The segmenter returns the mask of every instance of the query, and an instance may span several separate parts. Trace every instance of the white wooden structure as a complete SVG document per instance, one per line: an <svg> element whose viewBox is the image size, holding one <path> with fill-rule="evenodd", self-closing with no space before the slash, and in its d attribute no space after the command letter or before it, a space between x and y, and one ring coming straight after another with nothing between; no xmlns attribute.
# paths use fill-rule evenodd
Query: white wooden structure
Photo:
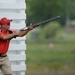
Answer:
<svg viewBox="0 0 75 75"><path fill-rule="evenodd" d="M14 29L20 29L24 27L25 27L26 24L25 23L26 16L25 11L26 7L25 0L0 0L0 20L2 17L6 17L13 20L11 24L11 28ZM26 48L25 39L27 38L24 37L20 38L19 36L18 38L11 40L11 41L8 54L12 67L12 69L13 75L25 75L26 66L25 63L26 57L25 52ZM1 75L1 72L0 74Z"/></svg>

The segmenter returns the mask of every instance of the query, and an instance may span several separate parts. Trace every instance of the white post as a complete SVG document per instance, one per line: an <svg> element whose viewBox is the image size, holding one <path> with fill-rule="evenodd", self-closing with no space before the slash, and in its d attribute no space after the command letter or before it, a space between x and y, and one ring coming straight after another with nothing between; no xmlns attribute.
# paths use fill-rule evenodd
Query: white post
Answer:
<svg viewBox="0 0 75 75"><path fill-rule="evenodd" d="M26 16L25 11L26 7L25 0L0 0L0 20L2 17L6 17L10 19L14 19L13 20L11 24L11 29L20 29L26 26L25 22ZM11 41L8 54L12 67L12 69L13 75L25 75L26 65L25 66L26 54L25 56L26 44L25 43L26 37L19 38L18 36L18 38L11 40Z"/></svg>

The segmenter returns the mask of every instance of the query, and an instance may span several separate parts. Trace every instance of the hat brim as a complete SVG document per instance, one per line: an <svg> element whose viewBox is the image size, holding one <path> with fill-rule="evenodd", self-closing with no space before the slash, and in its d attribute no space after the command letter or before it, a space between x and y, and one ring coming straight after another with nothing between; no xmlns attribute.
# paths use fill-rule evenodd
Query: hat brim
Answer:
<svg viewBox="0 0 75 75"><path fill-rule="evenodd" d="M11 22L13 20L7 20L6 24Z"/></svg>
<svg viewBox="0 0 75 75"><path fill-rule="evenodd" d="M6 24L11 22L13 20L8 20L5 22L0 22L1 25Z"/></svg>

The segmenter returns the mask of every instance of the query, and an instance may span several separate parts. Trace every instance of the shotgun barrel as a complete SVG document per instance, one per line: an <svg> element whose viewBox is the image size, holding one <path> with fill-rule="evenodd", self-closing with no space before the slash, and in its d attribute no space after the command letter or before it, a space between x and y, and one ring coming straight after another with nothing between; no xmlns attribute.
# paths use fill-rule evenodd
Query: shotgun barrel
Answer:
<svg viewBox="0 0 75 75"><path fill-rule="evenodd" d="M33 28L37 27L45 23L48 23L49 22L60 18L60 16L56 16L56 17L51 18L47 20L45 20L35 24L32 24ZM20 30L21 31L28 29L29 25L28 27L25 27Z"/></svg>

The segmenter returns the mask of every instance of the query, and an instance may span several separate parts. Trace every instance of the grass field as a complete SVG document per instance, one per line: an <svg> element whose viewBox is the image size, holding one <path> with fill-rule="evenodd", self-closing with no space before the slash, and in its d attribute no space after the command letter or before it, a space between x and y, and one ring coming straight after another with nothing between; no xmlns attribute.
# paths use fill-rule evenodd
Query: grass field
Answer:
<svg viewBox="0 0 75 75"><path fill-rule="evenodd" d="M54 44L54 48L50 48L50 45L49 47L50 43L48 42L27 42L26 58L26 68L27 66L26 71L26 75L75 75L75 42L55 42Z"/></svg>

